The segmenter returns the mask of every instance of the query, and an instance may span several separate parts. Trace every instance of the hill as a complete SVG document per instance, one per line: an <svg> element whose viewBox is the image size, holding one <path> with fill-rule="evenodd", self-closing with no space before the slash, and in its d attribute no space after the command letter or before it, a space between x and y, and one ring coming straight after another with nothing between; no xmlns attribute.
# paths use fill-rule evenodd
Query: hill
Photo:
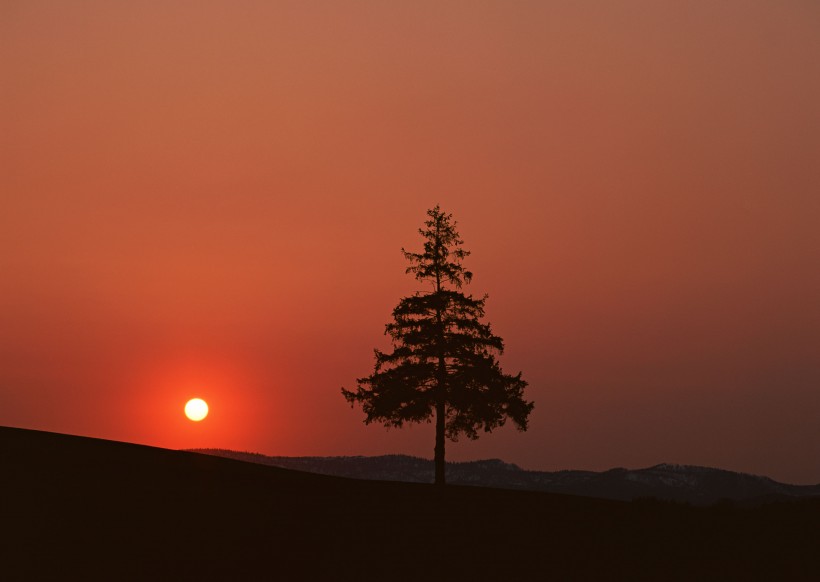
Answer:
<svg viewBox="0 0 820 582"><path fill-rule="evenodd" d="M440 491L426 484L356 480L301 472L194 453L20 429L0 428L0 559L3 580L393 580L650 579L679 580L815 579L820 572L820 504L813 501L768 504L752 508L725 506L706 508L648 501L631 503L546 493L452 486Z"/></svg>
<svg viewBox="0 0 820 582"><path fill-rule="evenodd" d="M562 471L552 472L528 471L496 459L468 462L451 462L447 464L448 483L454 484L550 492L622 500L631 500L652 497L658 499L708 505L723 500L750 503L820 496L820 485L803 486L780 483L766 477L698 466L662 464L647 468L634 470L619 468L601 472L587 471ZM353 478L428 483L432 483L433 464L431 460L403 455L324 457L290 457L272 456L218 449L196 449L197 452L285 468Z"/></svg>

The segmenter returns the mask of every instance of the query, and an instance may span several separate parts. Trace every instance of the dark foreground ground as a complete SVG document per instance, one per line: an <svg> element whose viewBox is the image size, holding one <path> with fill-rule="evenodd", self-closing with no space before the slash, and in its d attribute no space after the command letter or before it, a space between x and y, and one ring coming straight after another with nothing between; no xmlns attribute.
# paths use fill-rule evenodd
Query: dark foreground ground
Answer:
<svg viewBox="0 0 820 582"><path fill-rule="evenodd" d="M0 580L289 580L617 580L775 580L820 579L820 501L810 500L745 508L723 505L707 508L648 501L630 503L554 494L449 486L442 492L429 485L344 479L280 469L209 456L87 438L0 427Z"/></svg>

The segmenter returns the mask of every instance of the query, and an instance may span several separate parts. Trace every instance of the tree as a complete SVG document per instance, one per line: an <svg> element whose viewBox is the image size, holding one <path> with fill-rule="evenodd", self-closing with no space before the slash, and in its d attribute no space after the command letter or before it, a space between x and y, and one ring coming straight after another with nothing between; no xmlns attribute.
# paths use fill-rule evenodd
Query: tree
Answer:
<svg viewBox="0 0 820 582"><path fill-rule="evenodd" d="M522 397L527 383L518 375L504 374L495 357L503 353L503 340L492 333L490 325L481 322L487 296L477 299L460 291L472 278L472 273L464 268L463 261L470 253L464 249L451 214L446 214L437 206L427 212L428 218L419 232L424 239L423 252L414 253L401 249L410 266L405 270L419 281L431 284L433 290L402 298L392 312L393 320L386 325L385 334L391 336L393 349L390 353L375 350L375 368L373 374L357 380L358 388L352 391L342 388L343 395L351 405L360 404L366 416L364 423L379 422L388 427L401 427L404 423L431 422L435 417L435 484L445 485L445 437L455 442L462 434L473 440L478 438L478 431L490 432L511 419L521 432L527 429L528 417L534 405Z"/></svg>

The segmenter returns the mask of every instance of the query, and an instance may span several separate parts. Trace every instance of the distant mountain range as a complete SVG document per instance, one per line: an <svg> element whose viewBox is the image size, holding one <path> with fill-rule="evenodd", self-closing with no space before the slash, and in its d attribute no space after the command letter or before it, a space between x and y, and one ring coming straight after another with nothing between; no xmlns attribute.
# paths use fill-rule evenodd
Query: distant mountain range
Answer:
<svg viewBox="0 0 820 582"><path fill-rule="evenodd" d="M705 467L664 464L637 470L617 468L601 472L570 470L553 472L529 471L497 459L468 462L451 462L447 464L447 476L449 484L551 492L619 500L650 498L707 505L723 500L744 503L752 503L820 496L820 484L807 486L784 484L765 477ZM433 461L405 455L324 457L279 457L217 449L193 449L190 451L248 462L322 474L361 479L426 483L432 483Z"/></svg>

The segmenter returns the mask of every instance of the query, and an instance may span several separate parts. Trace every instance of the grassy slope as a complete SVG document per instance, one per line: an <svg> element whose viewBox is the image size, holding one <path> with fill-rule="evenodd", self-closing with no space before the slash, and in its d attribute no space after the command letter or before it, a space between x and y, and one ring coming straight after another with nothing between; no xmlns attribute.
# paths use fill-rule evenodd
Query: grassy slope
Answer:
<svg viewBox="0 0 820 582"><path fill-rule="evenodd" d="M0 427L0 562L4 580L58 578L107 579L319 579L516 580L532 574L560 579L766 579L808 579L820 573L820 503L777 504L755 509L718 508L700 509L664 503L627 503L541 493L455 487L439 492L429 485L351 480L303 473L203 455L79 437Z"/></svg>

